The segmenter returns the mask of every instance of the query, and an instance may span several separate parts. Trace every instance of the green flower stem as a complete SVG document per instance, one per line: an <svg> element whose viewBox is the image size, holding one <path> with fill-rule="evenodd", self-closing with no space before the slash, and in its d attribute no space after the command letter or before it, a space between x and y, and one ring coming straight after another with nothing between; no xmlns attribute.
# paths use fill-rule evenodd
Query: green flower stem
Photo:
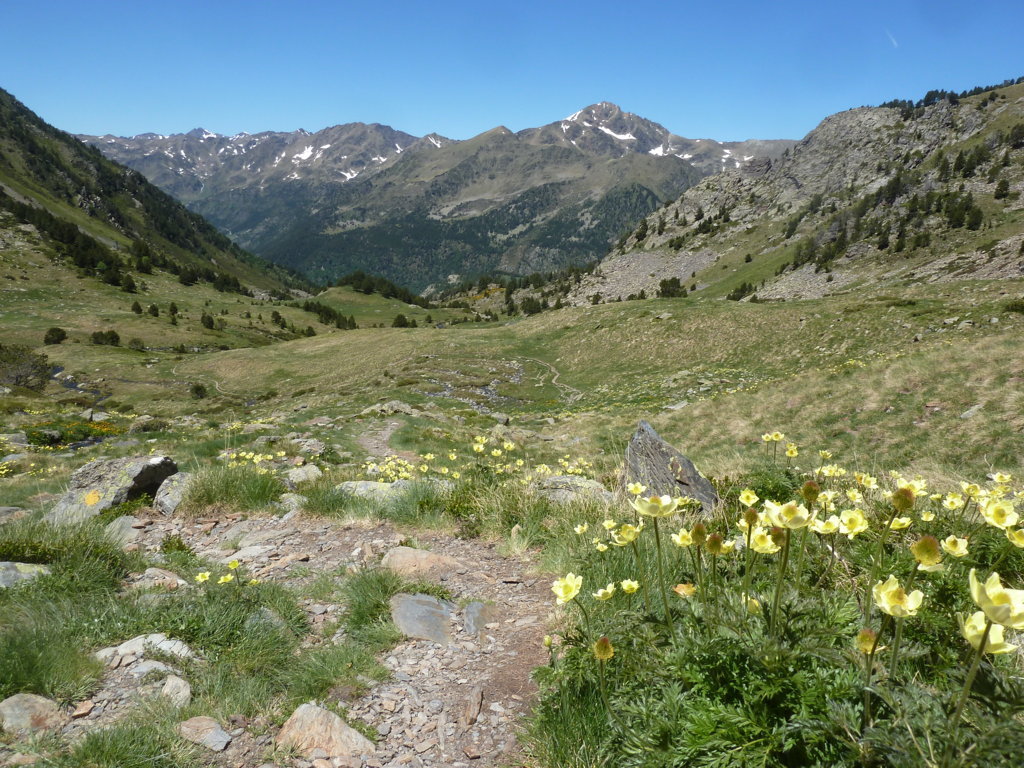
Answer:
<svg viewBox="0 0 1024 768"><path fill-rule="evenodd" d="M870 610L872 602L871 593L873 586L879 579L884 549L891 527L892 522L898 514L898 510L894 507L892 512L883 529L872 566L871 575L867 585L867 593L864 605L864 621L866 623L870 615Z"/></svg>
<svg viewBox="0 0 1024 768"><path fill-rule="evenodd" d="M884 619L883 624L876 635L870 651L867 655L866 660L866 667L865 680L863 690L863 706L861 728L862 735L871 721L871 709L870 686L873 672L875 655L879 642L884 630Z"/></svg>
<svg viewBox="0 0 1024 768"><path fill-rule="evenodd" d="M800 581L802 577L802 570L808 532L808 525L801 529L800 547L796 565L796 582L799 588Z"/></svg>
<svg viewBox="0 0 1024 768"><path fill-rule="evenodd" d="M746 600L749 596L750 583L752 578L752 567L754 554L751 548L751 542L753 530L753 526L748 525L746 536L744 577L741 589L741 600ZM741 612L744 618L750 614L745 610L745 606L741 606Z"/></svg>
<svg viewBox="0 0 1024 768"><path fill-rule="evenodd" d="M658 518L654 516L653 520L657 553L657 564L660 589L663 601L668 628L670 637L674 637L674 627L667 595L662 556L662 551Z"/></svg>
<svg viewBox="0 0 1024 768"><path fill-rule="evenodd" d="M789 557L791 534L791 530L787 528L785 531L785 538L782 555L780 561L771 615L769 627L769 634L774 635L777 623L784 577Z"/></svg>
<svg viewBox="0 0 1024 768"><path fill-rule="evenodd" d="M978 648L975 654L952 718L952 731L949 743L945 752L942 763L943 768L947 768L950 764L956 745L961 716L980 665L993 623L991 620L987 620Z"/></svg>
<svg viewBox="0 0 1024 768"><path fill-rule="evenodd" d="M605 662L602 660L598 660L599 668L599 672L600 692L602 700L609 714L618 726L623 732L627 732L628 730L625 724L611 706L607 696L604 669Z"/></svg>
<svg viewBox="0 0 1024 768"><path fill-rule="evenodd" d="M895 631L890 666L890 678L895 679L897 672L897 663L902 637L902 632L904 617L895 618Z"/></svg>
<svg viewBox="0 0 1024 768"><path fill-rule="evenodd" d="M641 575L641 585L643 592L645 611L649 614L651 611L647 575L641 565L640 555L636 539L634 539L630 544L633 552L636 565L638 571Z"/></svg>
<svg viewBox="0 0 1024 768"><path fill-rule="evenodd" d="M574 600L575 604L579 607L583 615L585 621L586 635L588 639L592 635L591 630L590 619L589 614L581 600Z"/></svg>

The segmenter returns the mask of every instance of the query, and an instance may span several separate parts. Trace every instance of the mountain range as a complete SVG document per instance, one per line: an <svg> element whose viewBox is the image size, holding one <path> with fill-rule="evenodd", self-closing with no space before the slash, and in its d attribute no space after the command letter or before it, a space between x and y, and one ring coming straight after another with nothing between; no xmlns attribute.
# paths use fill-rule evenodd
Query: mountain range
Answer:
<svg viewBox="0 0 1024 768"><path fill-rule="evenodd" d="M448 281L451 275L477 275L489 272L523 274L596 261L638 220L707 175L778 157L795 142L785 140L730 142L683 138L652 122L604 101L547 125L514 133L501 126L462 142L432 134L420 138L379 124L350 123L312 132L221 135L201 129L170 136L150 133L132 137L78 136L112 159L132 167L253 252L324 283L358 268L379 274L418 290Z"/></svg>

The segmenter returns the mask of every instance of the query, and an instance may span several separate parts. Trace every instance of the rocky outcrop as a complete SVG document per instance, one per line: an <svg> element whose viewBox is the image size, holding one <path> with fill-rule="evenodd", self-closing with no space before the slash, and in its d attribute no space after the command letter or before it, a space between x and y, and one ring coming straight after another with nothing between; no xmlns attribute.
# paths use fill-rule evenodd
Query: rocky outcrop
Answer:
<svg viewBox="0 0 1024 768"><path fill-rule="evenodd" d="M161 483L154 498L153 507L165 515L172 515L181 503L187 491L188 485L192 478L192 474L187 472L178 472L171 475Z"/></svg>
<svg viewBox="0 0 1024 768"><path fill-rule="evenodd" d="M700 501L704 514L710 514L719 502L719 498L713 486L696 468L693 462L661 438L647 421L641 421L627 446L625 454L625 465L622 478L623 485L637 481L647 487L646 494L690 497Z"/></svg>
<svg viewBox="0 0 1024 768"><path fill-rule="evenodd" d="M50 573L50 568L44 565L14 562L0 562L0 588L8 588L24 582L29 581L42 575Z"/></svg>
<svg viewBox="0 0 1024 768"><path fill-rule="evenodd" d="M109 508L146 494L156 494L164 480L177 472L177 464L168 456L151 456L96 460L83 466L72 474L68 490L57 502L46 517L48 521L57 524L75 523L95 516Z"/></svg>

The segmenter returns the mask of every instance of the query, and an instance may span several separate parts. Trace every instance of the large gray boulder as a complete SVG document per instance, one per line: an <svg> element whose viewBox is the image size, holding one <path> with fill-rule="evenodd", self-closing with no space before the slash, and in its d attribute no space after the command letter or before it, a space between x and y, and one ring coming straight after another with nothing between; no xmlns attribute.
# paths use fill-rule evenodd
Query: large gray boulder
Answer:
<svg viewBox="0 0 1024 768"><path fill-rule="evenodd" d="M161 483L155 496L153 506L163 514L168 516L172 515L181 503L192 477L192 473L184 472L177 472L168 477Z"/></svg>
<svg viewBox="0 0 1024 768"><path fill-rule="evenodd" d="M10 733L21 734L28 734L60 727L66 721L66 717L56 702L38 695L27 693L18 693L0 702L0 728Z"/></svg>
<svg viewBox="0 0 1024 768"><path fill-rule="evenodd" d="M647 421L640 421L636 431L630 440L625 453L625 465L622 478L623 488L627 483L638 482L647 487L645 495L663 495L691 497L701 502L702 512L710 515L720 500L712 484L698 472L693 462L661 438Z"/></svg>
<svg viewBox="0 0 1024 768"><path fill-rule="evenodd" d="M392 483L387 483L375 481L345 481L336 486L336 490L346 495L373 501L381 504L385 504L398 496L400 492L395 489Z"/></svg>
<svg viewBox="0 0 1024 768"><path fill-rule="evenodd" d="M177 464L168 456L156 455L115 459L101 459L85 465L73 473L68 490L57 502L46 517L47 521L57 524L76 523L92 517L111 507L133 499L143 494L155 494L165 479L177 472Z"/></svg>

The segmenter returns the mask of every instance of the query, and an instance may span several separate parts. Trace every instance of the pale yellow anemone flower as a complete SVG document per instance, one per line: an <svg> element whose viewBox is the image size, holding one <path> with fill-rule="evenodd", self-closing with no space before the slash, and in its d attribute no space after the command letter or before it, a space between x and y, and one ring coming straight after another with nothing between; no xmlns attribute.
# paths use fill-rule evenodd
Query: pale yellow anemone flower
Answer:
<svg viewBox="0 0 1024 768"><path fill-rule="evenodd" d="M791 502L781 505L766 500L764 507L772 524L780 528L793 529L799 529L808 526L817 513L809 511L804 505Z"/></svg>
<svg viewBox="0 0 1024 768"><path fill-rule="evenodd" d="M781 547L775 543L767 530L759 527L755 528L751 536L750 543L751 548L756 552L760 554L773 554L779 551Z"/></svg>
<svg viewBox="0 0 1024 768"><path fill-rule="evenodd" d="M614 583L608 583L606 587L600 589L592 594L597 600L604 601L610 599L614 594L616 590L616 587Z"/></svg>
<svg viewBox="0 0 1024 768"><path fill-rule="evenodd" d="M670 536L671 540L679 547L687 547L692 545L693 541L691 533L684 528L681 528L679 532Z"/></svg>
<svg viewBox="0 0 1024 768"><path fill-rule="evenodd" d="M998 624L1015 629L1024 629L1024 590L1007 589L1003 587L998 573L993 572L984 583L977 581L976 570L972 568L969 574L970 589L972 598L990 620Z"/></svg>
<svg viewBox="0 0 1024 768"><path fill-rule="evenodd" d="M639 497L628 502L641 515L659 518L667 517L673 514L678 508L678 500L668 495L661 496Z"/></svg>
<svg viewBox="0 0 1024 768"><path fill-rule="evenodd" d="M638 581L627 579L620 581L620 585L624 593L629 594L633 594L639 589L640 585Z"/></svg>
<svg viewBox="0 0 1024 768"><path fill-rule="evenodd" d="M841 525L841 521L839 517L835 515L831 515L830 517L824 520L817 519L813 520L810 527L816 533L820 535L828 535L836 533L840 530Z"/></svg>
<svg viewBox="0 0 1024 768"><path fill-rule="evenodd" d="M959 558L968 555L968 542L967 538L961 538L952 534L941 542L941 546L943 550L952 556Z"/></svg>
<svg viewBox="0 0 1024 768"><path fill-rule="evenodd" d="M894 575L890 575L885 582L879 581L872 589L873 600L880 610L896 618L912 617L916 615L923 601L923 593L919 590L915 590L909 594L902 588Z"/></svg>
<svg viewBox="0 0 1024 768"><path fill-rule="evenodd" d="M740 493L739 498L740 503L748 507L753 506L760 499L752 489L747 488Z"/></svg>
<svg viewBox="0 0 1024 768"><path fill-rule="evenodd" d="M989 499L981 505L981 513L988 524L1004 530L1013 526L1018 522L1019 517L1013 507L1013 503L1008 500L997 500Z"/></svg>
<svg viewBox="0 0 1024 768"><path fill-rule="evenodd" d="M863 511L859 509L851 509L840 512L840 532L852 539L857 535L868 529L869 525Z"/></svg>
<svg viewBox="0 0 1024 768"><path fill-rule="evenodd" d="M1007 538L1016 548L1024 548L1024 528L1015 530L1008 527L1005 532Z"/></svg>
<svg viewBox="0 0 1024 768"><path fill-rule="evenodd" d="M561 605L570 601L575 598L581 589L583 578L570 572L565 577L555 580L552 585L552 590L556 596L556 604Z"/></svg>
<svg viewBox="0 0 1024 768"><path fill-rule="evenodd" d="M965 620L959 616L961 634L975 650L979 649L987 621L985 611L978 611ZM989 631L984 649L984 653L1003 654L1016 650L1017 646L1004 642L1003 627L999 624L994 623Z"/></svg>

